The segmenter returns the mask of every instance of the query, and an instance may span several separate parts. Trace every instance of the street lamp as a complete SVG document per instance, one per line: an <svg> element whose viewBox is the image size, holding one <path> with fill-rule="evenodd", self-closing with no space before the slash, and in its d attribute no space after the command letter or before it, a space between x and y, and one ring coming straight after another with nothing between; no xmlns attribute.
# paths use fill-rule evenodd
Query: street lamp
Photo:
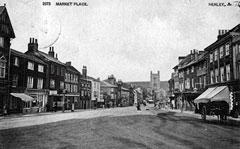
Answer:
<svg viewBox="0 0 240 149"><path fill-rule="evenodd" d="M65 109L64 108L65 96L66 91L67 90L63 89L63 98L62 105L63 103L62 111L63 113Z"/></svg>

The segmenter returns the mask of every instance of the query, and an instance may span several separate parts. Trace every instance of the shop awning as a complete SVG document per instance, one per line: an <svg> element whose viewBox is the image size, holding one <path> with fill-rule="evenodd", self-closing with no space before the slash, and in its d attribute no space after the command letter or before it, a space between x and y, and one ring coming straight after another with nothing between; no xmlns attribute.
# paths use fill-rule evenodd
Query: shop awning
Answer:
<svg viewBox="0 0 240 149"><path fill-rule="evenodd" d="M15 97L20 98L24 101L26 102L29 101L34 101L35 99L30 96L23 93L10 93L11 95Z"/></svg>
<svg viewBox="0 0 240 149"><path fill-rule="evenodd" d="M194 100L194 103L206 103L210 101L224 101L228 102L229 100L229 90L227 86L219 86L221 87L217 87L209 88L198 97Z"/></svg>

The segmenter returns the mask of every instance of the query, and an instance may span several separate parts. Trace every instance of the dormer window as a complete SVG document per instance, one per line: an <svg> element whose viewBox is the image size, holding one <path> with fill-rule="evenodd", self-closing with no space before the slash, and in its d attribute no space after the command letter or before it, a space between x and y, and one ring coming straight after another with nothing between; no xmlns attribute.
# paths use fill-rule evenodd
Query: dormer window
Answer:
<svg viewBox="0 0 240 149"><path fill-rule="evenodd" d="M0 47L4 47L4 38L2 37L0 37Z"/></svg>

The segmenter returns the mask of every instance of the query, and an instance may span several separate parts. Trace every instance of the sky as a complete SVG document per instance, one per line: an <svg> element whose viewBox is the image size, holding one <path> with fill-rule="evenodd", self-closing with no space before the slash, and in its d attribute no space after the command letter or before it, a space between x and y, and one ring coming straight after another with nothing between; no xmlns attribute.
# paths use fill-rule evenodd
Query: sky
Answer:
<svg viewBox="0 0 240 149"><path fill-rule="evenodd" d="M190 53L191 49L203 50L217 39L218 29L230 29L240 23L240 7L233 6L225 7L209 6L209 3L230 3L234 4L234 0L135 0L40 0L36 1L24 0L1 0L0 5L6 4L9 15L16 37L11 42L11 48L22 52L26 52L28 43L30 38L38 39L39 50L47 53L49 50L49 46L54 46L54 50L57 54L60 61L65 62L71 61L72 65L81 72L83 65L87 66L88 75L103 80L112 74L118 79L125 82L134 81L150 81L150 70L154 73L160 72L160 80L165 81L169 80L173 71L173 67L178 64L178 56L184 56ZM88 6L56 6L56 2L86 2ZM51 6L44 6L42 2L51 2Z"/></svg>

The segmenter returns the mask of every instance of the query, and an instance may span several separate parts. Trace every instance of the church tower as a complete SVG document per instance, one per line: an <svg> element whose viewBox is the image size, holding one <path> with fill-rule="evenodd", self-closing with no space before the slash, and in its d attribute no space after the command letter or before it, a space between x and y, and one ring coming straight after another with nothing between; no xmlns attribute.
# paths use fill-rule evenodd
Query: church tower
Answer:
<svg viewBox="0 0 240 149"><path fill-rule="evenodd" d="M150 75L150 86L152 93L152 99L155 101L159 101L160 99L160 72L159 70L157 74L153 74L151 70Z"/></svg>

